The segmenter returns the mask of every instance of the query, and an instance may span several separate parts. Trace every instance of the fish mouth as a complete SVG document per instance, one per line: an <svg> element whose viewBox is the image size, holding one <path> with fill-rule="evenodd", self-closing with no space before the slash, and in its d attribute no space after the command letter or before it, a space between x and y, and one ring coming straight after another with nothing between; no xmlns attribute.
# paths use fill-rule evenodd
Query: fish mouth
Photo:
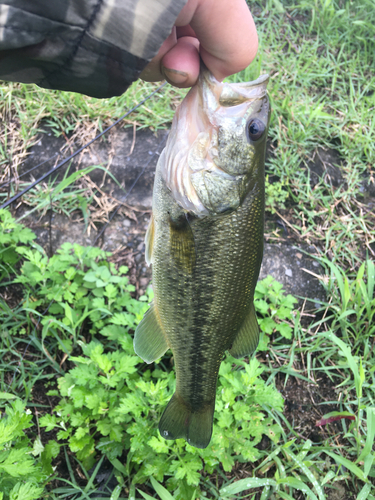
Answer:
<svg viewBox="0 0 375 500"><path fill-rule="evenodd" d="M269 79L269 75L261 75L259 78L251 82L224 84L219 100L220 105L227 107L234 106L253 99L259 99L266 95L267 86Z"/></svg>
<svg viewBox="0 0 375 500"><path fill-rule="evenodd" d="M211 103L213 99L220 105L226 107L236 106L250 100L264 97L267 93L267 85L270 78L268 74L260 75L256 80L249 82L229 83L220 82L212 75L202 61L201 63L200 78L202 85L202 98L203 102Z"/></svg>

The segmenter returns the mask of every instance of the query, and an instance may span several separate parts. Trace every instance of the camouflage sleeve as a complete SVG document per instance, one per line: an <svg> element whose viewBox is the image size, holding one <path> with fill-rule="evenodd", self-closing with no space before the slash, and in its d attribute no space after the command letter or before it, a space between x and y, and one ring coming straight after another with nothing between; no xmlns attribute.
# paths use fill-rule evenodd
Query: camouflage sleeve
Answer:
<svg viewBox="0 0 375 500"><path fill-rule="evenodd" d="M170 33L176 18L187 0L0 0L0 79L35 84L45 88L72 91L103 98L122 94L132 82L138 78L141 71L157 52Z"/></svg>

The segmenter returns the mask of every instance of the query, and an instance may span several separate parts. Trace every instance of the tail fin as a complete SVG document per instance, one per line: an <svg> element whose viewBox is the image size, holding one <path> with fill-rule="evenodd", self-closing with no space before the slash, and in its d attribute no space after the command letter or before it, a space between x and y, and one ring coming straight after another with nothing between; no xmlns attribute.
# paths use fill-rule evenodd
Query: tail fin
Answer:
<svg viewBox="0 0 375 500"><path fill-rule="evenodd" d="M181 397L175 393L169 402L161 418L159 425L159 431L162 437L169 440L183 438L191 445L197 448L206 448L211 440L213 421L213 417L215 402L204 406L202 410L194 412L185 404Z"/></svg>

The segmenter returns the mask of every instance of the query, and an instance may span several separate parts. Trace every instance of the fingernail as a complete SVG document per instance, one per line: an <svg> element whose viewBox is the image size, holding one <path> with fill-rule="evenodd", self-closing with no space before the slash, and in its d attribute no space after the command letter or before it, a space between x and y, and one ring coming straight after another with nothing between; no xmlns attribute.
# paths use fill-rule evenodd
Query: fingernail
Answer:
<svg viewBox="0 0 375 500"><path fill-rule="evenodd" d="M188 78L188 73L181 71L173 69L171 69L163 67L162 71L166 79L174 84L182 84L186 82Z"/></svg>

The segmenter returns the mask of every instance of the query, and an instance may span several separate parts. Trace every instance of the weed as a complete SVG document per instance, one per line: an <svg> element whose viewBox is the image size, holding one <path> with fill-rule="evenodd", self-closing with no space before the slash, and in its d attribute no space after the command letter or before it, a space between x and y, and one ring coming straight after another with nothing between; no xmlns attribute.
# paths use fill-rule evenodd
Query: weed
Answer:
<svg viewBox="0 0 375 500"><path fill-rule="evenodd" d="M165 488L152 477L151 478L151 482L153 487L158 494L160 500L172 500L178 497L173 497ZM145 500L150 500L154 498L143 492L138 490L139 492ZM194 490L191 497L189 496L189 500L195 500L196 498L196 490Z"/></svg>
<svg viewBox="0 0 375 500"><path fill-rule="evenodd" d="M324 258L319 259L330 271L331 278L329 282L329 295L331 298L331 303L326 311L332 314L332 329L339 327L344 339L349 340L353 346L352 350L357 354L366 345L365 360L371 355L371 349L368 340L372 338L375 332L374 315L375 317L375 265L373 261L369 260L362 263L357 272L351 279L344 272L331 262Z"/></svg>
<svg viewBox="0 0 375 500"><path fill-rule="evenodd" d="M269 175L266 175L265 185L266 199L266 204L265 208L272 213L275 213L277 209L285 209L285 201L289 198L289 193L284 188L286 184L284 180L283 182L278 181L271 183L269 181Z"/></svg>
<svg viewBox="0 0 375 500"><path fill-rule="evenodd" d="M258 322L260 327L261 333L258 349L260 351L267 350L271 334L278 334L287 339L291 339L293 332L293 312L295 304L299 301L289 294L285 295L282 285L269 276L257 284L254 297L254 305L258 315Z"/></svg>
<svg viewBox="0 0 375 500"><path fill-rule="evenodd" d="M0 282L5 278L15 273L15 266L21 257L16 251L17 246L21 244L24 245L32 241L36 236L31 230L17 223L7 210L0 210Z"/></svg>
<svg viewBox="0 0 375 500"><path fill-rule="evenodd" d="M26 410L23 401L16 399L5 407L4 417L0 420L0 500L38 500L44 492L44 486L47 478L47 474L40 461L36 461L33 457L39 454L44 447L40 445L40 441L36 440L32 448L31 441L26 435L25 430L32 426L31 420L32 416L30 410ZM9 394L4 396L11 399L12 395Z"/></svg>
<svg viewBox="0 0 375 500"><path fill-rule="evenodd" d="M109 254L95 247L84 248L77 244L65 243L50 260L40 247L33 249L21 247L16 250L25 260L21 268L21 273L14 281L22 284L29 290L23 302L23 309L29 317L39 318L41 337L35 335L35 325L28 319L25 332L31 334L34 345L49 358L51 358L46 346L47 338L52 337L57 341L58 349L66 355L70 354L82 337L83 328L87 320L92 325L86 328L92 334L98 333L105 325L124 325L133 329L147 308L148 295L144 296L142 301L137 301L131 297L130 292L134 291L134 286L129 284L126 275L128 269L124 266L117 271L114 266L105 260ZM17 332L17 326L8 328L9 335ZM38 310L45 310L48 305L48 311L43 316ZM62 372L55 361L54 366L58 373Z"/></svg>
<svg viewBox="0 0 375 500"><path fill-rule="evenodd" d="M199 471L211 472L219 462L227 472L233 467L235 460L242 462L254 461L261 455L256 446L264 434L276 443L279 438L279 433L271 418L264 415L262 407L282 409L282 398L271 386L267 386L260 377L263 369L255 359L248 364L243 362L243 370L232 369L232 359L222 363L219 375L214 431L211 443L207 449L199 450L187 445L182 439L171 443L160 438L157 431L157 426L162 410L173 393L175 386L175 376L156 367L152 370L141 371L142 362L134 353L131 339L123 327L108 327L100 333L121 340L122 349L106 353L102 344L94 341L87 345L82 345L83 356L70 358L77 366L58 381L60 394L63 398L55 410L55 415L42 417L39 424L48 430L59 429L58 439L68 439L70 447L87 469L93 464L98 451L104 454L111 460L122 456L125 450L129 450L126 463L127 477L133 469L133 483L143 482L151 476L161 480L165 476L172 476L167 483L175 490L180 480L196 487L200 481Z"/></svg>

